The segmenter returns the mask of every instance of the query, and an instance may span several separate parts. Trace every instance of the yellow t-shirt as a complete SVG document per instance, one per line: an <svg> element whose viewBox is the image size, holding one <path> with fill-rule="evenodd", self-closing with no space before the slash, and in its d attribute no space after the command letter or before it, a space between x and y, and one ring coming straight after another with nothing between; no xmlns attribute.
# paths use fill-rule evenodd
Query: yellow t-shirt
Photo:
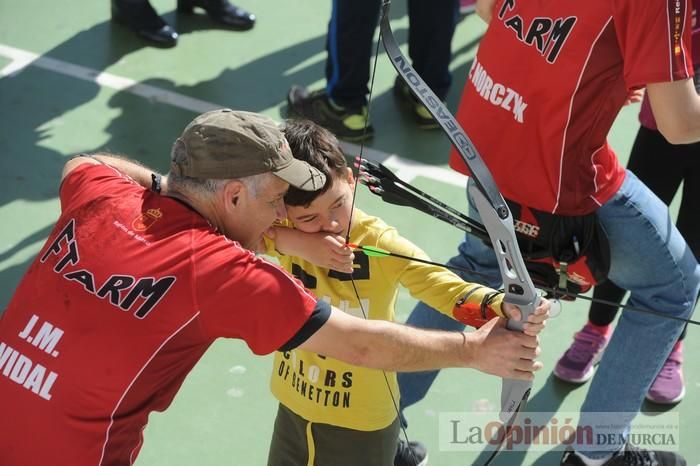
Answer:
<svg viewBox="0 0 700 466"><path fill-rule="evenodd" d="M314 353L298 349L288 352L275 354L271 384L272 394L284 405L308 421L365 431L372 431L385 428L395 420L396 412L382 371L355 366ZM370 257L361 252L355 252L353 277L367 318L392 321L399 285L404 286L413 297L424 302L451 317L454 305L472 285L444 268L392 257ZM283 255L276 251L272 240L266 239L267 253L277 258L282 266L302 281L317 297L354 316L364 317L348 274L341 273L316 266L300 258ZM428 259L424 252L379 219L354 209L350 242L366 246L374 246L407 256ZM385 372L395 401L400 399L395 372Z"/></svg>

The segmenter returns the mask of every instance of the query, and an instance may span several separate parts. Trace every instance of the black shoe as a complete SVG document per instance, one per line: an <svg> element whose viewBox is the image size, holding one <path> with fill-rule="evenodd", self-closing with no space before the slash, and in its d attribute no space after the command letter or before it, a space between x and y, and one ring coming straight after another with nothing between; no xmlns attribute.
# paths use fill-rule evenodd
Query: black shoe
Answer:
<svg viewBox="0 0 700 466"><path fill-rule="evenodd" d="M178 33L159 16L147 0L139 3L122 2L111 0L111 19L127 27L143 38L157 45L164 47L174 47L177 43Z"/></svg>
<svg viewBox="0 0 700 466"><path fill-rule="evenodd" d="M359 108L341 107L330 100L325 90L309 92L306 88L294 85L289 91L287 97L289 115L306 118L324 127L332 132L339 138L351 141L360 141L372 138L374 134L374 129L368 121L368 109L366 105Z"/></svg>
<svg viewBox="0 0 700 466"><path fill-rule="evenodd" d="M254 26L256 19L255 15L248 12L228 2L228 0L177 0L177 12L192 14L195 6L205 10L210 18L215 21L236 30L246 30L250 29Z"/></svg>
<svg viewBox="0 0 700 466"><path fill-rule="evenodd" d="M420 129L435 129L440 127L438 122L433 117L427 108L418 100L405 82L399 77L397 77L394 84L393 91L400 103L410 114Z"/></svg>
<svg viewBox="0 0 700 466"><path fill-rule="evenodd" d="M637 448L627 443L623 448L612 456L603 466L686 466L686 462L684 458L679 455L672 452L662 451L651 451ZM561 460L561 466L585 466L584 462L579 455L571 450L567 450L564 454Z"/></svg>
<svg viewBox="0 0 700 466"><path fill-rule="evenodd" d="M394 461L394 466L426 466L428 463L428 455L427 450L424 445L416 441L411 441L407 443L403 440L399 440L397 450Z"/></svg>

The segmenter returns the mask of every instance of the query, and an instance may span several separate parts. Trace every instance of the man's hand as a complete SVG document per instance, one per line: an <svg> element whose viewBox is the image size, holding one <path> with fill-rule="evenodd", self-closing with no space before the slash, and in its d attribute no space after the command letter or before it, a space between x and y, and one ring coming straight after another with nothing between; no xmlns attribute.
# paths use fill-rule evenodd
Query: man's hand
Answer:
<svg viewBox="0 0 700 466"><path fill-rule="evenodd" d="M484 373L495 375L504 378L526 380L533 380L534 372L542 368L542 363L534 359L540 354L540 350L538 337L506 329L506 318L494 318L479 329L468 334L472 344L470 350L474 352L470 366Z"/></svg>

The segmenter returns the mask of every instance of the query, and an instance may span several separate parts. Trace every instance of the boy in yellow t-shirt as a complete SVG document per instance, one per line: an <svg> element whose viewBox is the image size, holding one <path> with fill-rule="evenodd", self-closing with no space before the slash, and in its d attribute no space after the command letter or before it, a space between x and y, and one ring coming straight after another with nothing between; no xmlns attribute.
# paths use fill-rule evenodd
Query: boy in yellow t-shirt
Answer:
<svg viewBox="0 0 700 466"><path fill-rule="evenodd" d="M426 254L381 220L352 207L354 180L336 139L330 132L309 121L291 120L285 126L285 135L296 158L306 161L327 175L326 185L317 192L305 192L291 187L285 197L288 220L295 228L273 227L265 241L266 253L273 256L319 298L353 315L374 319L393 321L399 284L408 289L412 296L427 303L454 319L455 310L463 322L476 326L497 315L504 316L502 306L510 315L516 307L502 303L502 294L488 287L466 282L445 268L389 257L379 258L352 251L345 245L345 237L350 227L350 242L367 246L373 246L412 257L427 259ZM398 443L400 426L394 402L398 402L399 393L395 374L356 366L302 350L275 354L271 384L272 393L280 402L269 453L268 466L296 465L393 466ZM544 302L525 324L527 333L538 334L543 325L549 303ZM414 464L428 464L424 454L419 454Z"/></svg>

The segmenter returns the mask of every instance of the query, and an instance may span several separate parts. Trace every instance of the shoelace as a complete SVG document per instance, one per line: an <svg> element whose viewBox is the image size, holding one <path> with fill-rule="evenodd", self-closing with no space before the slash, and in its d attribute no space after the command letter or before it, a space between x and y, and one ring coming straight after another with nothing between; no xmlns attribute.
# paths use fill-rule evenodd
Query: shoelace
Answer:
<svg viewBox="0 0 700 466"><path fill-rule="evenodd" d="M654 453L647 450L639 449L629 444L626 444L624 453L621 456L624 465L633 466L658 466Z"/></svg>
<svg viewBox="0 0 700 466"><path fill-rule="evenodd" d="M670 379L674 378L676 374L681 363L679 359L675 357L675 354L671 354L664 364L661 370L657 376L657 378Z"/></svg>
<svg viewBox="0 0 700 466"><path fill-rule="evenodd" d="M576 362L585 362L590 357L591 351L597 352L606 340L606 337L588 329L584 329L577 333L572 346L569 351L569 357Z"/></svg>

